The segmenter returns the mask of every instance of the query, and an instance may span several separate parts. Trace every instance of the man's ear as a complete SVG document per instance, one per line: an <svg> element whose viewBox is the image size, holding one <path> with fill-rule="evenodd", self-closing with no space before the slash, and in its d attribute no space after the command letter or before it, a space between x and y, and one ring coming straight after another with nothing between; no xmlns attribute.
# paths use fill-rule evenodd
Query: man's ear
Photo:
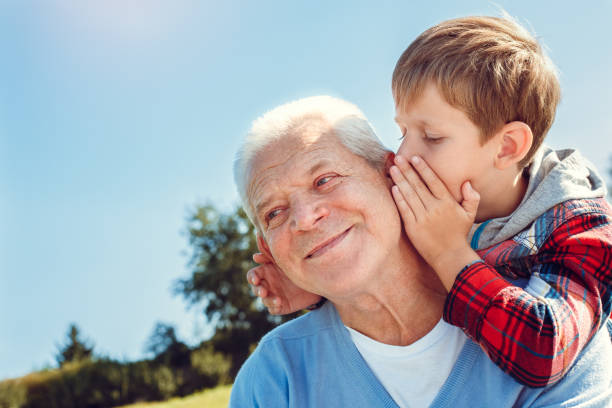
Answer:
<svg viewBox="0 0 612 408"><path fill-rule="evenodd" d="M385 174L386 177L391 178L390 173L390 169L394 164L395 153L389 151L385 156L384 170Z"/></svg>
<svg viewBox="0 0 612 408"><path fill-rule="evenodd" d="M268 245L262 235L258 233L256 235L257 246L260 252L262 253L272 260L274 259L272 255Z"/></svg>
<svg viewBox="0 0 612 408"><path fill-rule="evenodd" d="M501 170L505 169L513 165L517 165L528 153L533 143L533 135L531 129L526 123L518 121L513 121L503 126L501 130L498 132L496 137L500 138L499 147L495 160L495 167Z"/></svg>

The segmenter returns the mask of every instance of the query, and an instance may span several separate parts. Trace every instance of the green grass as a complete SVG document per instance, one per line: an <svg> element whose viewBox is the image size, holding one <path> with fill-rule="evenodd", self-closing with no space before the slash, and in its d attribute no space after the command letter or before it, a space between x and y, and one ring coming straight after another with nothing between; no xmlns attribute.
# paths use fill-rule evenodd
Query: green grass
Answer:
<svg viewBox="0 0 612 408"><path fill-rule="evenodd" d="M155 402L137 403L120 407L123 408L205 408L225 408L228 406L230 393L231 389L231 385L223 385L184 397L185 398L175 398L162 402Z"/></svg>

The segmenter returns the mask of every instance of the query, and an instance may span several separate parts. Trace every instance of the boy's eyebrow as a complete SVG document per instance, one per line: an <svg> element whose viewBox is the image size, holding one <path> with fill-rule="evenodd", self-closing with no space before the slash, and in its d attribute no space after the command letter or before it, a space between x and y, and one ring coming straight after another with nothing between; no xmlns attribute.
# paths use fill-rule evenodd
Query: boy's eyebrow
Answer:
<svg viewBox="0 0 612 408"><path fill-rule="evenodd" d="M423 127L429 126L433 127L437 127L438 125L438 124L430 122L429 120L425 119L420 119L417 121L417 125ZM395 118L394 116L394 121L399 125L400 125L397 115Z"/></svg>

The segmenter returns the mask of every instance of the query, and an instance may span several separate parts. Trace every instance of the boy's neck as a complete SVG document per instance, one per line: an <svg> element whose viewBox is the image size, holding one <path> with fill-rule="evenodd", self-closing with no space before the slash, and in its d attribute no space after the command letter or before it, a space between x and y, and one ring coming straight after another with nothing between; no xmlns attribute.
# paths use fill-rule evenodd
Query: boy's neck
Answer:
<svg viewBox="0 0 612 408"><path fill-rule="evenodd" d="M505 217L513 213L524 198L528 184L528 178L524 175L523 171L518 171L518 173L508 174L492 183L489 189L485 192L481 192L481 199L477 213L475 222L479 223L491 219Z"/></svg>

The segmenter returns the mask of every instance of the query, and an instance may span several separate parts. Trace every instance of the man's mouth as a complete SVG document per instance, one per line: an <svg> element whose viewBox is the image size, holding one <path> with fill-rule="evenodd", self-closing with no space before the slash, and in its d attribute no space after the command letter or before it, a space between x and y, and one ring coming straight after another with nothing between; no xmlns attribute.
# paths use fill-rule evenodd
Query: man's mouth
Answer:
<svg viewBox="0 0 612 408"><path fill-rule="evenodd" d="M307 255L305 258L308 259L314 258L322 255L326 252L334 247L342 241L348 234L351 230L352 226L347 229L341 233L327 240L313 248Z"/></svg>

